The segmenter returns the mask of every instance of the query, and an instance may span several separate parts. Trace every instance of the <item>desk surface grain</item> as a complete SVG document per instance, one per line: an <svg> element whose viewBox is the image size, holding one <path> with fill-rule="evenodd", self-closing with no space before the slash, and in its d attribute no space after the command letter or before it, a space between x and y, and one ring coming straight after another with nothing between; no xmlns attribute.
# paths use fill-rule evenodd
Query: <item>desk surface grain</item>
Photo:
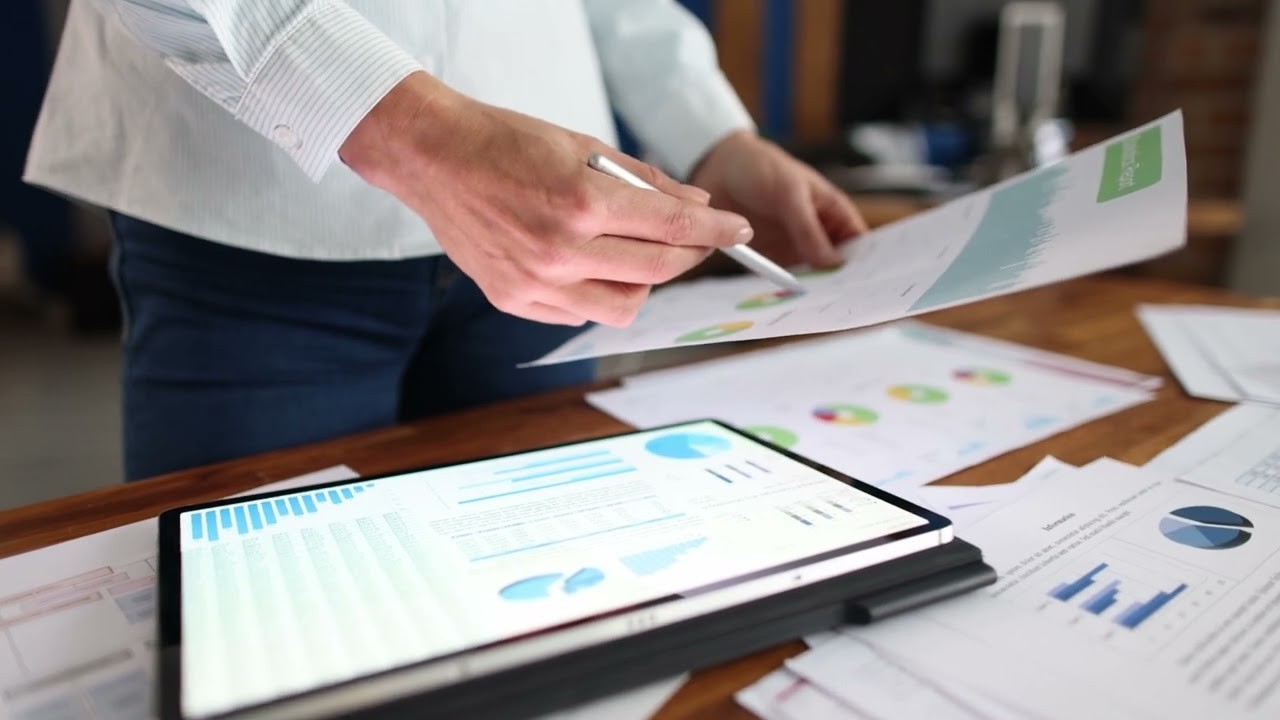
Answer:
<svg viewBox="0 0 1280 720"><path fill-rule="evenodd" d="M149 517L171 506L217 498L335 464L345 464L366 475L520 450L539 445L585 439L629 429L624 425L586 405L580 388L495 405L300 448L291 449L0 512L0 558ZM1078 465L1106 456L1141 464L1224 409L1227 405L1190 398L1182 391L1135 318L1134 309L1138 303L1197 303L1280 308L1280 299L1260 300L1217 290L1129 278L1101 276L1073 281L922 316L925 321L1165 377L1155 400L1010 453L946 479L947 483L976 484L1008 481L1022 475L1048 453ZM731 695L803 648L793 643L700 672L664 707L661 718L751 717L734 704Z"/></svg>

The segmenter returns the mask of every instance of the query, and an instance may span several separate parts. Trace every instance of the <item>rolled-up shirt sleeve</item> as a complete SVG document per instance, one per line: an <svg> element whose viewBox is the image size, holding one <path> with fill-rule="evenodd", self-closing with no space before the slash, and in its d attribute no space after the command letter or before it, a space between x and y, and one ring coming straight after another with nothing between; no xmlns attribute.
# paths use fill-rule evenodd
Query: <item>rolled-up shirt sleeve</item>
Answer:
<svg viewBox="0 0 1280 720"><path fill-rule="evenodd" d="M737 129L756 130L750 115L719 67L714 43L704 24L674 0L584 0L611 102L624 121L661 167L681 179L687 179L699 160L715 143Z"/></svg>
<svg viewBox="0 0 1280 720"><path fill-rule="evenodd" d="M168 66L192 86L285 151L314 182L319 180L337 157L338 149L362 118L402 79L423 66L347 4L334 0L92 0L117 17L136 39L163 57Z"/></svg>

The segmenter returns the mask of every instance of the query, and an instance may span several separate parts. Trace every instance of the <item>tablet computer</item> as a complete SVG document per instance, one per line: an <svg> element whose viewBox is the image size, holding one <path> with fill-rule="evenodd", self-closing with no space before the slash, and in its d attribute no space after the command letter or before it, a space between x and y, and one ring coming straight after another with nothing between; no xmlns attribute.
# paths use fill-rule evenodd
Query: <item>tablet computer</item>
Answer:
<svg viewBox="0 0 1280 720"><path fill-rule="evenodd" d="M457 704L460 692L499 695L542 677L562 685L577 676L556 672L558 659L575 658L588 673L649 658L648 638L692 641L698 633L721 628L708 642L729 639L734 615L774 598L805 598L825 582L952 541L948 519L718 422L700 421L450 465L174 509L160 516L158 697L161 717L185 720L378 716L391 706L421 718ZM687 670L677 652L668 673Z"/></svg>

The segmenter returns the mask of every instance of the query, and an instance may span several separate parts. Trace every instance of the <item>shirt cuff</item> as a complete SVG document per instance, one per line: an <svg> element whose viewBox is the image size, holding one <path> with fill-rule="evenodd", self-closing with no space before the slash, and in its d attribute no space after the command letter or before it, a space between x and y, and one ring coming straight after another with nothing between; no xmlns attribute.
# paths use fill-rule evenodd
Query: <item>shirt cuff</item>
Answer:
<svg viewBox="0 0 1280 720"><path fill-rule="evenodd" d="M756 131L756 124L724 75L716 70L710 78L705 75L674 85L665 95L665 101L650 113L646 113L644 134L653 140L645 143L656 164L680 181L687 181L699 161L720 141L733 132L740 130Z"/></svg>
<svg viewBox="0 0 1280 720"><path fill-rule="evenodd" d="M283 32L249 80L247 88L235 111L236 117L283 149L313 181L319 181L337 156L339 148L358 123L404 77L422 68L421 64L356 12L343 4L327 4L299 18Z"/></svg>

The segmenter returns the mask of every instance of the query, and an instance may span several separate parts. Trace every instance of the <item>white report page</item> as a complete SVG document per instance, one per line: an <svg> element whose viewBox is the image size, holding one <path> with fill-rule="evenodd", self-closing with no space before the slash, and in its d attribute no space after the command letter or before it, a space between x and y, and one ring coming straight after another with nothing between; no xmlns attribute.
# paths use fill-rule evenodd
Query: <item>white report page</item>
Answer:
<svg viewBox="0 0 1280 720"><path fill-rule="evenodd" d="M925 519L854 488L712 423L698 423L471 463L184 513L181 517L183 711L192 717L203 717L569 623L708 586L927 524Z"/></svg>

